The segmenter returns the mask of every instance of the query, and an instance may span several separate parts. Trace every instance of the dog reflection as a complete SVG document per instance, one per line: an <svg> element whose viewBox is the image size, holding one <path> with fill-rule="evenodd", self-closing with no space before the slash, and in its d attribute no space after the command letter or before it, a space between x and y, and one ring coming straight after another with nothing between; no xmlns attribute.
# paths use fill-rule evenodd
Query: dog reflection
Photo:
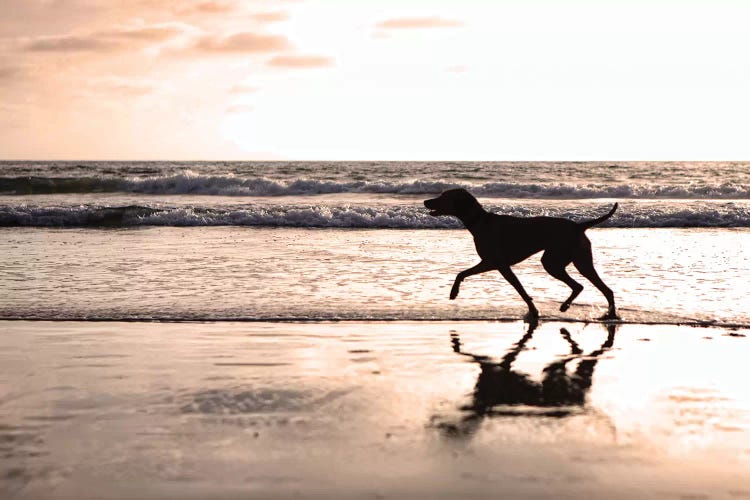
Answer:
<svg viewBox="0 0 750 500"><path fill-rule="evenodd" d="M603 344L597 349L586 355L564 327L560 329L560 333L570 346L570 354L549 364L544 368L541 382L531 380L526 374L513 370L513 363L532 338L534 331L533 326L500 360L463 351L459 335L451 332L451 342L454 353L473 359L481 369L469 404L459 407L464 416L457 422L440 421L440 417L436 416L432 419L433 424L449 437L470 437L486 417L499 416L533 416L564 417L578 412L585 404L587 394L591 386L594 370L600 356L613 346L617 325L606 325L608 335ZM574 360L580 360L574 371L568 371L568 366Z"/></svg>

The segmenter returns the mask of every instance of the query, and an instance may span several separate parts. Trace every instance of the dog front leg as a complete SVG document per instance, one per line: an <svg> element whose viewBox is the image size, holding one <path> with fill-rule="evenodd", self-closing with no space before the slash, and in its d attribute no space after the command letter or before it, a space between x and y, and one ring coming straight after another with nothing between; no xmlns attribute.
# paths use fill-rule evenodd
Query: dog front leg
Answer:
<svg viewBox="0 0 750 500"><path fill-rule="evenodd" d="M518 279L509 266L507 267L500 267L499 271L504 278L512 285L522 298L528 307L528 312L524 319L530 323L538 321L539 313L535 306L531 297L526 292Z"/></svg>
<svg viewBox="0 0 750 500"><path fill-rule="evenodd" d="M454 300L458 295L461 282L467 277L486 272L492 269L493 267L483 261L469 269L463 271L459 273L456 277L450 293L450 300Z"/></svg>

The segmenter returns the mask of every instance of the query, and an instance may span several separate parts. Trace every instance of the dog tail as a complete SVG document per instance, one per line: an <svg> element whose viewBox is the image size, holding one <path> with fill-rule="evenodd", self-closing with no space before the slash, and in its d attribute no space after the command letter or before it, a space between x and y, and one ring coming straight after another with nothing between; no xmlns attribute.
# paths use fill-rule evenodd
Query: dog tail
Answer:
<svg viewBox="0 0 750 500"><path fill-rule="evenodd" d="M614 214L618 207L618 203L615 203L611 210L606 214L598 218L585 221L579 223L579 226L584 230L585 230L591 227L599 224L610 218Z"/></svg>

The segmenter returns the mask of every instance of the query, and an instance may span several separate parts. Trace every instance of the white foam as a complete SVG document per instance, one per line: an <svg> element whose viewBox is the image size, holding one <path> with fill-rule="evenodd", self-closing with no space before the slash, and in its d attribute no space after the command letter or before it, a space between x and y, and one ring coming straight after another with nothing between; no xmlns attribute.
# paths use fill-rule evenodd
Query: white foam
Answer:
<svg viewBox="0 0 750 500"><path fill-rule="evenodd" d="M460 228L462 224L454 217L431 217L421 206L386 206L266 205L231 209L214 209L197 207L155 208L144 206L113 207L93 206L55 207L13 206L0 207L0 226L74 227L103 226L237 226L364 228L403 228L407 229ZM620 208L614 217L603 223L603 227L643 228L654 227L750 227L750 206L732 203L708 204L687 207L680 203L642 206L638 204ZM523 216L544 215L584 220L601 215L606 207L598 210L588 206L577 206L569 209L555 208L502 207L498 209L490 206L491 211L508 215Z"/></svg>
<svg viewBox="0 0 750 500"><path fill-rule="evenodd" d="M481 197L513 198L551 198L555 199L606 198L731 199L750 199L750 187L728 183L708 185L613 185L589 184L492 182L476 184L441 181L412 180L399 182L381 181L333 181L309 179L298 179L287 181L280 181L264 178L244 178L232 176L204 176L188 172L179 175L141 179L130 179L121 183L121 190L154 194L196 194L242 196L278 196L344 193L423 194L432 194L455 188L464 188Z"/></svg>
<svg viewBox="0 0 750 500"><path fill-rule="evenodd" d="M383 180L327 180L304 178L277 180L264 177L243 177L232 175L209 175L199 174L188 170L174 175L123 178L107 177L58 178L0 178L0 192L28 194L119 192L169 195L181 194L233 196L290 196L347 193L360 193L406 195L433 194L454 188L466 188L478 197L497 198L547 199L643 198L650 199L750 199L750 186L732 183L689 183L677 185L645 184L534 182L483 182L472 183L441 180L430 181L415 179L397 181Z"/></svg>

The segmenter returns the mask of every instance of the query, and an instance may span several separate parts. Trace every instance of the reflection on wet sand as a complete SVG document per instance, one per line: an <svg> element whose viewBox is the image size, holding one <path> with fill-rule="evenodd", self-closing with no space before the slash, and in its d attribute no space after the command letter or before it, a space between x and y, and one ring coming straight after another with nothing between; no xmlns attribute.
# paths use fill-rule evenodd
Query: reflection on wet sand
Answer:
<svg viewBox="0 0 750 500"><path fill-rule="evenodd" d="M485 418L497 416L540 416L561 418L580 413L586 405L586 396L591 387L593 374L600 356L613 347L617 325L606 323L607 337L600 347L586 355L566 328L560 328L560 334L569 345L570 353L549 363L543 370L540 383L531 379L529 375L515 369L513 365L520 353L525 350L538 324L531 324L525 334L498 360L489 356L463 351L459 332L451 331L451 345L455 353L468 358L480 366L480 371L469 403L459 407L463 416L457 421L451 421L438 415L432 416L432 424L449 438L467 438L472 436ZM574 371L569 371L568 366L576 360L580 361Z"/></svg>
<svg viewBox="0 0 750 500"><path fill-rule="evenodd" d="M546 321L530 332L519 322L353 323L64 323L0 322L0 498L436 498L656 498L747 497L750 456L750 399L746 383L747 331L627 324L608 327Z"/></svg>

